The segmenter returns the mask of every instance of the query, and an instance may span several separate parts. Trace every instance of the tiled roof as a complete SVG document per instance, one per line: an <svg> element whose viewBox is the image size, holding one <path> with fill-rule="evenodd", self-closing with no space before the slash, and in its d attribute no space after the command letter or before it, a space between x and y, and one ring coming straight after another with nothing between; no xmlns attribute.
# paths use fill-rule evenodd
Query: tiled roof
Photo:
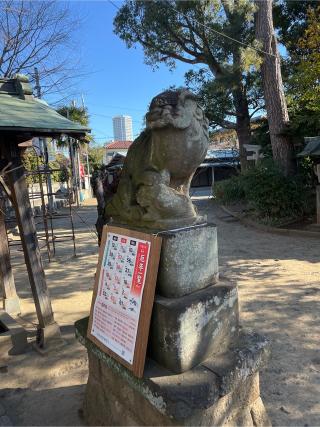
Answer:
<svg viewBox="0 0 320 427"><path fill-rule="evenodd" d="M115 141L109 144L106 144L105 148L108 149L127 149L131 146L132 142L133 141Z"/></svg>
<svg viewBox="0 0 320 427"><path fill-rule="evenodd" d="M298 157L310 156L311 157L320 157L320 136L315 136L317 137L305 137L304 139L307 144L304 148L302 152L298 154Z"/></svg>
<svg viewBox="0 0 320 427"><path fill-rule="evenodd" d="M11 79L0 79L0 130L21 131L31 131L34 136L39 133L53 133L80 134L84 135L89 129L64 117L59 114L45 103L33 98L32 91L27 78L24 76L18 76L17 78Z"/></svg>

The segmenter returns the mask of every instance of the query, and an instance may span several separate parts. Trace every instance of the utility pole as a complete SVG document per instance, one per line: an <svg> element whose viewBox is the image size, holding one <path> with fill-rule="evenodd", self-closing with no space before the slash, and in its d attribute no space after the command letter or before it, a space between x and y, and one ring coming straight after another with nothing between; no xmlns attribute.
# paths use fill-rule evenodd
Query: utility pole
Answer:
<svg viewBox="0 0 320 427"><path fill-rule="evenodd" d="M69 136L67 137L69 149L69 154L71 166L71 176L72 190L75 197L75 201L77 205L78 208L79 206L79 195L77 181L76 162L74 144L73 138ZM69 110L67 108L67 117L70 121L69 113Z"/></svg>
<svg viewBox="0 0 320 427"><path fill-rule="evenodd" d="M48 173L46 175L47 179L48 199L49 212L52 213L54 210L54 200L52 184L51 174L49 170L49 155L46 137L41 140L43 141L44 157L45 169ZM38 100L39 99L41 99L41 89L39 72L37 67L34 67L35 84L35 88Z"/></svg>
<svg viewBox="0 0 320 427"><path fill-rule="evenodd" d="M92 197L91 180L90 179L90 170L89 157L88 152L89 144L87 144L86 151L86 155L87 171L87 177L88 183L89 197Z"/></svg>
<svg viewBox="0 0 320 427"><path fill-rule="evenodd" d="M37 67L34 67L35 84L35 88L37 96L37 98L41 99L41 88L40 83L39 72Z"/></svg>
<svg viewBox="0 0 320 427"><path fill-rule="evenodd" d="M90 173L89 156L88 154L89 142L86 147L86 156L87 174L87 179L89 194L90 197L92 197L91 183L90 180ZM83 110L85 110L85 103L83 94L81 94L82 106Z"/></svg>

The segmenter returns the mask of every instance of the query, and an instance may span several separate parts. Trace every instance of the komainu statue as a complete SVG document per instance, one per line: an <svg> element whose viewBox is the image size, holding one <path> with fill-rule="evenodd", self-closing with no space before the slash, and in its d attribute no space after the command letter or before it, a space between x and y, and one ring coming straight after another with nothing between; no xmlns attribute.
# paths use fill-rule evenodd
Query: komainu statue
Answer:
<svg viewBox="0 0 320 427"><path fill-rule="evenodd" d="M165 91L153 98L150 105L149 111L146 115L146 128L132 144L126 158L117 191L111 202L106 205L105 212L105 217L111 217L114 222L144 228L156 230L167 230L196 224L204 221L204 217L199 217L189 195L190 182L199 164L204 160L208 146L208 121L198 103L195 95L186 89Z"/></svg>

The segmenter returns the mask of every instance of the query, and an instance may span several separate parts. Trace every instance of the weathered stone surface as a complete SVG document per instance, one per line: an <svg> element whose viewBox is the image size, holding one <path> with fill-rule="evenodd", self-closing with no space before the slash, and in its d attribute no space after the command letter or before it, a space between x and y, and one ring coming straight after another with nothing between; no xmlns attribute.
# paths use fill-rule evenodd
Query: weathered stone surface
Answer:
<svg viewBox="0 0 320 427"><path fill-rule="evenodd" d="M169 400L169 393L166 399L160 400L155 393L147 399L133 388L125 381L119 378L117 374L102 364L100 370L100 379L90 373L85 395L84 406L85 421L89 425L209 425L222 426L227 425L254 426L251 414L251 409L259 398L259 378L258 374L249 377L239 386L227 395L222 397L218 396L219 380L207 371L199 374L198 369L192 377L179 376L179 378L165 376L160 383L160 393L164 394L170 389L170 398L175 397L175 401ZM199 386L203 382L208 384L205 375L212 381L211 391L215 390L214 399L209 399L215 403L208 406L208 399L201 400L205 397ZM173 410L174 415L167 415L167 413ZM257 426L265 426L258 422ZM192 401L191 407L187 404ZM183 381L188 381L186 386ZM160 410L156 407L160 405ZM200 391L200 395L196 394Z"/></svg>
<svg viewBox="0 0 320 427"><path fill-rule="evenodd" d="M176 373L180 373L188 370L204 361L209 356L227 351L231 343L237 340L238 332L238 297L236 285L218 283L202 290L180 298L165 298L157 296L155 299L149 337L149 347L150 357L162 366Z"/></svg>
<svg viewBox="0 0 320 427"><path fill-rule="evenodd" d="M110 388L104 389L101 383L101 378L99 381L91 377L87 384L83 410L87 426L88 425L102 426L107 425L113 426L122 425L133 425L131 426L142 425L137 414L132 414L125 401L121 400L116 396L115 396Z"/></svg>
<svg viewBox="0 0 320 427"><path fill-rule="evenodd" d="M161 257L158 271L157 288L157 293L164 297L171 298L179 297L196 291L216 282L218 278L218 258L217 229L214 224L205 224L192 227L184 228L174 231L161 233L162 241Z"/></svg>
<svg viewBox="0 0 320 427"><path fill-rule="evenodd" d="M1 416L5 415L6 411L3 405L0 403L0 416Z"/></svg>
<svg viewBox="0 0 320 427"><path fill-rule="evenodd" d="M208 128L208 121L194 94L186 89L164 91L151 100L149 111L146 116L146 128L133 143L128 151L118 188L111 202L106 205L105 217L111 217L116 223L161 230L167 230L203 222L204 218L199 216L189 196L189 189L192 176L205 157L209 143Z"/></svg>
<svg viewBox="0 0 320 427"><path fill-rule="evenodd" d="M268 418L262 416L264 407L259 397L259 376L257 372L264 360L261 354L267 354L266 348L270 345L265 339L256 335L249 335L249 342L255 342L248 354L245 347L241 347L241 342L233 349L234 357L230 356L227 364L222 372L221 361L215 366L214 357L189 371L178 375L173 374L162 368L148 358L143 379L138 379L129 371L103 352L86 338L86 334L88 318L76 322L76 334L80 342L87 347L89 358L89 377L85 395L84 410L85 419L88 425L198 425L237 426L241 425L263 427L268 422ZM242 370L241 381L235 381L233 388L231 383L228 392L224 384L223 377L228 377L227 369L231 371ZM246 354L251 356L250 369L246 369L247 365ZM213 372L221 367L221 376ZM257 363L251 363L255 356ZM241 340L245 338L244 332Z"/></svg>
<svg viewBox="0 0 320 427"><path fill-rule="evenodd" d="M0 417L0 425L1 427L3 426L10 427L8 426L13 426L13 425L10 419L7 415L5 415Z"/></svg>
<svg viewBox="0 0 320 427"><path fill-rule="evenodd" d="M271 424L272 425L265 408L261 398L260 396L254 403L251 407L251 409L250 410L254 425L257 426L262 426L271 427Z"/></svg>
<svg viewBox="0 0 320 427"><path fill-rule="evenodd" d="M24 328L23 328L8 314L2 310L0 310L0 328L2 332L0 334L0 356L8 353L11 355L19 354L24 352L27 346L27 334Z"/></svg>
<svg viewBox="0 0 320 427"><path fill-rule="evenodd" d="M221 389L224 394L228 393L250 375L252 375L265 365L270 356L270 345L268 340L264 337L254 332L246 330L247 331L240 331L238 338L235 342L232 343L227 351L203 362L203 366L204 366L217 374L221 380Z"/></svg>

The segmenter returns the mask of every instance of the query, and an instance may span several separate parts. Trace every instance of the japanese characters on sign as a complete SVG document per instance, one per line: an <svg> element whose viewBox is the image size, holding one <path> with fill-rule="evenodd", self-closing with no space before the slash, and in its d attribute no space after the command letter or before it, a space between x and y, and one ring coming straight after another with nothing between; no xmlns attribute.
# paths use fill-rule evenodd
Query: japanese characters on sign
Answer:
<svg viewBox="0 0 320 427"><path fill-rule="evenodd" d="M133 361L141 306L150 251L150 242L109 231L107 237L101 265L96 298L94 303L91 330L91 335L131 365Z"/></svg>

